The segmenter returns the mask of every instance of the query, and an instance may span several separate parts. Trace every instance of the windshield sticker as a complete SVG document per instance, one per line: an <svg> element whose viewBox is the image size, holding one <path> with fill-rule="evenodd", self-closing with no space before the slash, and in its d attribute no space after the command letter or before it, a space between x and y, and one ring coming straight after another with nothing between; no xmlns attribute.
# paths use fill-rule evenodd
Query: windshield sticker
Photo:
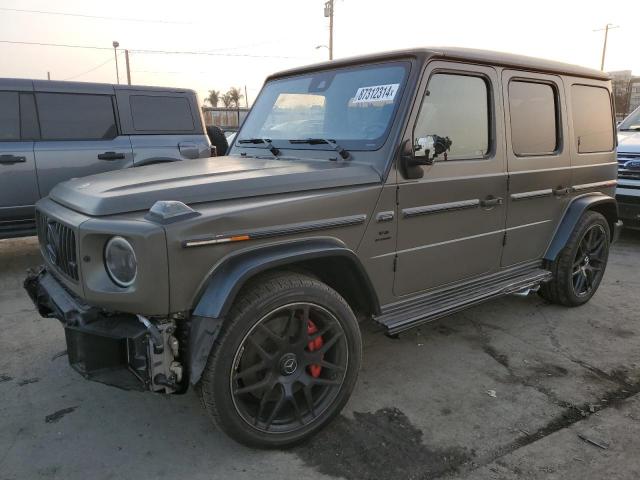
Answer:
<svg viewBox="0 0 640 480"><path fill-rule="evenodd" d="M362 103L387 102L393 101L400 85L401 84L397 83L396 84L378 85L376 86L362 87L358 89L353 99L353 103L356 104Z"/></svg>

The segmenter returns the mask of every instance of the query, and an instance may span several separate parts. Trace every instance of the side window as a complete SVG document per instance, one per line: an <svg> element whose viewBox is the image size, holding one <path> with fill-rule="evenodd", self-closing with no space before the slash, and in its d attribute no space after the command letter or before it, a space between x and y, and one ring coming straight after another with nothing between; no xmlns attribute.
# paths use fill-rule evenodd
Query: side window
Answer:
<svg viewBox="0 0 640 480"><path fill-rule="evenodd" d="M29 93L20 93L20 112L21 138L24 140L38 140L40 135L38 121L35 104L35 99L33 94Z"/></svg>
<svg viewBox="0 0 640 480"><path fill-rule="evenodd" d="M176 132L192 131L195 129L191 110L188 99L183 97L155 96L133 95L130 98L130 106L132 115L134 130L141 131Z"/></svg>
<svg viewBox="0 0 640 480"><path fill-rule="evenodd" d="M15 141L20 140L20 131L19 112L18 93L14 92L0 92L0 141Z"/></svg>
<svg viewBox="0 0 640 480"><path fill-rule="evenodd" d="M572 112L575 140L578 153L610 152L614 146L613 118L609 93L605 88L582 85L572 85L571 89L572 103Z"/></svg>
<svg viewBox="0 0 640 480"><path fill-rule="evenodd" d="M110 95L71 94L63 93L36 93L36 99L40 121L42 140L90 140L111 139L117 136L117 130L112 99Z"/></svg>
<svg viewBox="0 0 640 480"><path fill-rule="evenodd" d="M521 156L548 155L556 151L559 145L558 138L558 104L556 91L550 84L517 80L512 80L509 85L509 107L511 123L511 137L514 154Z"/></svg>
<svg viewBox="0 0 640 480"><path fill-rule="evenodd" d="M461 74L437 73L430 78L428 85L428 91L421 107L414 131L414 139L424 138L435 135L442 137L448 137L451 142L450 149L447 155L437 157L435 161L481 158L488 154L490 133L489 122L489 98L487 81L480 77Z"/></svg>

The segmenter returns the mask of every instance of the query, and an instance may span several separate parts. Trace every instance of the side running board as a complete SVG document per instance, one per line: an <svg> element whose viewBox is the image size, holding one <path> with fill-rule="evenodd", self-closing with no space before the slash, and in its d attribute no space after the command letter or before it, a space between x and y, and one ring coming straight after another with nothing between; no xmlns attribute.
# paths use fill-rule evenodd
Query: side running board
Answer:
<svg viewBox="0 0 640 480"><path fill-rule="evenodd" d="M382 309L381 315L374 317L374 320L384 326L389 334L395 334L459 311L482 302L520 291L550 280L552 275L550 271L541 268L539 263L509 269L495 274L445 287L413 298L386 305Z"/></svg>

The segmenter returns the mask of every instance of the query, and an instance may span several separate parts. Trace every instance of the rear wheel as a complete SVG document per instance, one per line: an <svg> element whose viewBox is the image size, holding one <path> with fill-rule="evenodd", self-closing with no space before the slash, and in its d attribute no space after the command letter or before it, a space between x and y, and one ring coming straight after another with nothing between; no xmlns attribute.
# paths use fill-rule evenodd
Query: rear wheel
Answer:
<svg viewBox="0 0 640 480"><path fill-rule="evenodd" d="M608 258L610 233L609 225L604 216L597 212L587 211L580 220L571 235L567 244L551 265L553 276L551 281L543 285L540 291L541 295L549 301L567 306L577 306L586 303L595 293L603 277Z"/></svg>
<svg viewBox="0 0 640 480"><path fill-rule="evenodd" d="M355 384L360 364L361 342L357 321L349 306L339 294L318 280L300 274L284 273L266 277L245 289L234 306L211 354L203 376L201 394L206 409L215 422L232 438L246 445L264 447L284 447L293 445L311 436L338 414L348 399Z"/></svg>

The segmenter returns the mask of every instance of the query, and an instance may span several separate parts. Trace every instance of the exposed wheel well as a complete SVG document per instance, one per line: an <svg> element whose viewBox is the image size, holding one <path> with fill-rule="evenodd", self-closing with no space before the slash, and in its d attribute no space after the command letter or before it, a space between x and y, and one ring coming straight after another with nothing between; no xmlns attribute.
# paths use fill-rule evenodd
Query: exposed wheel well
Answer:
<svg viewBox="0 0 640 480"><path fill-rule="evenodd" d="M368 281L360 270L346 257L337 256L302 260L264 270L244 283L243 288L248 284L257 281L263 276L273 274L274 272L291 271L302 273L317 278L340 294L347 302L356 316L368 316L378 312L377 301Z"/></svg>
<svg viewBox="0 0 640 480"><path fill-rule="evenodd" d="M618 219L617 205L613 202L601 202L588 207L588 210L594 211L599 213L603 215L607 221L610 231L610 235L613 236L614 232L614 226Z"/></svg>

